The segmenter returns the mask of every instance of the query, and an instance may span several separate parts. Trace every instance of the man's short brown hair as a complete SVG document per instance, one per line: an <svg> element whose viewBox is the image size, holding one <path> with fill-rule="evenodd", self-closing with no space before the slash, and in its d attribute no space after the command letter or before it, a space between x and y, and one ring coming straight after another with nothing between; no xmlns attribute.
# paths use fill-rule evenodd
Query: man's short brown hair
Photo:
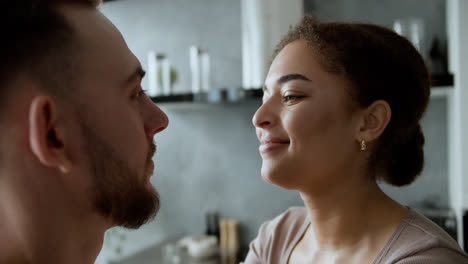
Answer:
<svg viewBox="0 0 468 264"><path fill-rule="evenodd" d="M7 1L3 4L0 19L0 25L4 38L0 45L0 61L1 65L0 72L0 104L3 106L12 91L12 83L20 76L25 76L35 82L41 87L52 94L59 96L67 94L74 88L75 76L79 69L78 58L79 44L75 31L58 9L58 5L71 3L84 5L95 8L100 4L100 0L18 0L14 1Z"/></svg>

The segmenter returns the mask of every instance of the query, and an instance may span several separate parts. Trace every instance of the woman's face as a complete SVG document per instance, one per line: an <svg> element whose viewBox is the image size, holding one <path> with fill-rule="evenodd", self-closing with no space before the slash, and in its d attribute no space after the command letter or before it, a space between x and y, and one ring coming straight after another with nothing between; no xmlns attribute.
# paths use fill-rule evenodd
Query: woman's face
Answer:
<svg viewBox="0 0 468 264"><path fill-rule="evenodd" d="M262 176L266 181L287 189L293 189L303 191L307 188L323 189L325 185L341 182L355 164L359 151L359 146L356 136L359 129L357 118L358 111L352 111L352 102L345 80L324 70L318 62L313 50L303 40L298 40L289 44L276 56L269 70L265 83L263 103L253 117L253 123L256 128L256 134L261 143L259 148L263 161L261 172Z"/></svg>

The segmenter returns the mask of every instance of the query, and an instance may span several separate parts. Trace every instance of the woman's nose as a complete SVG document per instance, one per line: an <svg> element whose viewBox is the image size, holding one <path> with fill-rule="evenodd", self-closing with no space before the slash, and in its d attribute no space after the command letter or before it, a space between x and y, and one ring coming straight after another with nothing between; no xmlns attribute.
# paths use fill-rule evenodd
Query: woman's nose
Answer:
<svg viewBox="0 0 468 264"><path fill-rule="evenodd" d="M260 128L264 128L269 126L273 123L274 117L274 112L273 114L271 103L267 101L265 101L257 110L252 119L252 122L255 127Z"/></svg>

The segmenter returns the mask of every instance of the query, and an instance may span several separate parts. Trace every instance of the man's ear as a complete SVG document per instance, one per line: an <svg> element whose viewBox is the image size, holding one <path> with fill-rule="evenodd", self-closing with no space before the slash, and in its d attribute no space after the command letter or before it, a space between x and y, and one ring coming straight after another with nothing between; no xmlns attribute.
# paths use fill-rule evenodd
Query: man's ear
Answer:
<svg viewBox="0 0 468 264"><path fill-rule="evenodd" d="M63 173L68 173L71 169L71 162L66 154L63 140L63 136L56 126L57 116L57 110L51 98L47 96L37 96L32 101L29 111L29 140L33 154L38 158L39 162L46 166L59 169Z"/></svg>
<svg viewBox="0 0 468 264"><path fill-rule="evenodd" d="M374 140L380 136L383 132L387 126L390 120L392 115L390 106L386 101L382 100L377 100L368 107L362 112L362 121L360 127L359 134L357 139L358 141L365 140L366 142L370 142Z"/></svg>

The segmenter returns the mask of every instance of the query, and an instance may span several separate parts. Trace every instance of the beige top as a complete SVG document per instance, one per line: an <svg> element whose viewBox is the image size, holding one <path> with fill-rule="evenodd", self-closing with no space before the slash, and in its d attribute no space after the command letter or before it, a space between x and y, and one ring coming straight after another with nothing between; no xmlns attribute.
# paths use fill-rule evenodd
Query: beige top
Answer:
<svg viewBox="0 0 468 264"><path fill-rule="evenodd" d="M468 256L462 251L457 243L442 229L430 220L410 208L407 214L371 264L387 264L391 263L406 264L449 264L468 263ZM263 224L260 228L258 236L250 245L250 250L244 263L247 264L254 264L261 263L270 264L279 263L283 264L287 263L293 249L305 232L310 222L307 210L303 207L292 207L285 212L274 219Z"/></svg>

